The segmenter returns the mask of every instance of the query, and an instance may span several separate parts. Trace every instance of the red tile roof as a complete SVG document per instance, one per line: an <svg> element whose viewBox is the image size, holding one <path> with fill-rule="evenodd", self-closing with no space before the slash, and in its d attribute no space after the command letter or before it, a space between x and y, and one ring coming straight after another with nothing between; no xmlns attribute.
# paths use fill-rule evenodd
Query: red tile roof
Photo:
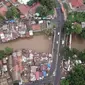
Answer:
<svg viewBox="0 0 85 85"><path fill-rule="evenodd" d="M19 5L18 8L23 15L27 14L30 9L30 7L26 5L22 4L23 5Z"/></svg>
<svg viewBox="0 0 85 85"><path fill-rule="evenodd" d="M13 3L16 3L18 1L16 0L12 0Z"/></svg>
<svg viewBox="0 0 85 85"><path fill-rule="evenodd" d="M68 0L70 1L72 6L75 7L79 7L83 5L83 0Z"/></svg>
<svg viewBox="0 0 85 85"><path fill-rule="evenodd" d="M40 25L38 24L34 24L36 25L32 25L32 30L40 30Z"/></svg>
<svg viewBox="0 0 85 85"><path fill-rule="evenodd" d="M40 6L40 3L38 3L34 4L31 8L31 12L34 13L36 12L36 8Z"/></svg>
<svg viewBox="0 0 85 85"><path fill-rule="evenodd" d="M30 10L31 13L35 13L37 7L40 6L40 3L37 3L32 6L30 6L22 4L18 6L18 8L23 15L27 14Z"/></svg>
<svg viewBox="0 0 85 85"><path fill-rule="evenodd" d="M3 16L6 14L7 10L8 9L4 6L0 8L0 14Z"/></svg>

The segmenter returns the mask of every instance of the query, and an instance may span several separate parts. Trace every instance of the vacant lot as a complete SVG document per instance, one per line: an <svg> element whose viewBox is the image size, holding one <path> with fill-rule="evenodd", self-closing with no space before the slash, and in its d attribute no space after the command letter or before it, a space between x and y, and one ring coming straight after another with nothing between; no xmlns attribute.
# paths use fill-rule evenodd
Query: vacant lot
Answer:
<svg viewBox="0 0 85 85"><path fill-rule="evenodd" d="M14 50L19 49L25 48L28 49L34 50L38 52L51 52L52 40L50 40L43 35L38 35L40 36L34 36L33 38L29 39L30 38L20 39L6 43L0 44L0 50L4 49L6 47L10 47L14 49Z"/></svg>
<svg viewBox="0 0 85 85"><path fill-rule="evenodd" d="M72 48L75 48L81 51L85 49L85 39L79 38L78 36L74 35L73 34L72 41Z"/></svg>

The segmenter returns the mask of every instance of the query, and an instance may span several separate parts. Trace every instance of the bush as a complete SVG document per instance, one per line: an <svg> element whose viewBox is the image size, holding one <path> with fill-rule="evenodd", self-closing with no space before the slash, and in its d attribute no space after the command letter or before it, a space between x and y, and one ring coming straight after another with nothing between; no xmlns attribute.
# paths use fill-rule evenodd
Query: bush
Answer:
<svg viewBox="0 0 85 85"><path fill-rule="evenodd" d="M6 47L5 50L5 54L8 55L12 54L13 50L12 48Z"/></svg>
<svg viewBox="0 0 85 85"><path fill-rule="evenodd" d="M0 61L3 57L4 59L5 54L4 50L0 50Z"/></svg>

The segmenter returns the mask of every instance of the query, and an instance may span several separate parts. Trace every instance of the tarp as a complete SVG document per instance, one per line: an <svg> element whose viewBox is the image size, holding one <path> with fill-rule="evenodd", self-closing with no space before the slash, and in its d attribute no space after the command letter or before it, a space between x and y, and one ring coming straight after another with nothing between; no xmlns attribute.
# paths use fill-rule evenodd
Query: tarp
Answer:
<svg viewBox="0 0 85 85"><path fill-rule="evenodd" d="M42 71L44 78L46 75L46 71Z"/></svg>
<svg viewBox="0 0 85 85"><path fill-rule="evenodd" d="M14 20L9 20L9 22L13 22L12 23L16 21Z"/></svg>
<svg viewBox="0 0 85 85"><path fill-rule="evenodd" d="M51 68L51 64L48 63L47 66L49 68Z"/></svg>

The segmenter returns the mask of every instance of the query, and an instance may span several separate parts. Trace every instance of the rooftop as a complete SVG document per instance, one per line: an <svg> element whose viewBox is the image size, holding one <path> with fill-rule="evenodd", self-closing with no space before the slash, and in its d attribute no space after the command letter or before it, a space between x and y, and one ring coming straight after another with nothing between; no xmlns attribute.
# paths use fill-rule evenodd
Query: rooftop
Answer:
<svg viewBox="0 0 85 85"><path fill-rule="evenodd" d="M83 0L69 0L70 4L71 2L72 7L79 7L83 5Z"/></svg>

